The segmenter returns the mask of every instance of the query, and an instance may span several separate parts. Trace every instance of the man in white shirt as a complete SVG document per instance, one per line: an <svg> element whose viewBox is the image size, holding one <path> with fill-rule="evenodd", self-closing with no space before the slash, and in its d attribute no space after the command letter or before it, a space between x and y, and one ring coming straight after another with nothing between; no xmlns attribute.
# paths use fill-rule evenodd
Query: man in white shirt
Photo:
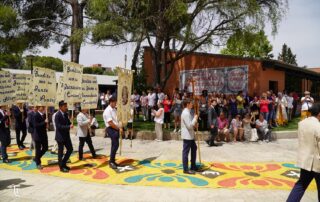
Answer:
<svg viewBox="0 0 320 202"><path fill-rule="evenodd" d="M314 102L314 99L310 96L310 92L308 91L306 91L304 92L305 96L301 98L301 104L302 102L301 111L301 120L305 119L306 118L311 116L311 112L310 114L309 110L312 106Z"/></svg>
<svg viewBox="0 0 320 202"><path fill-rule="evenodd" d="M315 179L317 185L318 195L318 201L320 201L320 150L319 146L320 140L320 104L315 104L310 110L312 116L305 119L298 123L298 139L299 143L298 152L298 158L297 165L300 169L300 177L293 188L286 202L293 202L300 201L313 178Z"/></svg>
<svg viewBox="0 0 320 202"><path fill-rule="evenodd" d="M76 119L77 119L78 126L77 127L77 137L79 137L79 146L78 150L79 154L79 160L83 160L83 148L85 143L87 143L88 146L92 155L92 158L96 158L96 155L95 150L93 146L91 137L89 133L89 128L92 120L93 119L89 117L88 113L88 109L82 109L80 113L78 114Z"/></svg>
<svg viewBox="0 0 320 202"><path fill-rule="evenodd" d="M119 133L120 127L117 119L117 115L116 106L117 102L115 98L113 97L112 96L109 100L109 105L105 110L103 114L103 118L106 126L106 131L111 139L111 148L109 164L110 168L115 169L119 166L115 161L116 153L119 147Z"/></svg>
<svg viewBox="0 0 320 202"><path fill-rule="evenodd" d="M181 137L183 140L183 150L182 154L183 168L183 172L186 174L195 174L195 170L196 172L198 170L196 166L196 156L197 146L195 142L195 136L194 127L196 127L198 116L196 115L192 118L190 111L193 107L193 103L188 99L184 101L184 109L181 115ZM188 162L188 157L190 149L191 149L191 168L189 171Z"/></svg>
<svg viewBox="0 0 320 202"><path fill-rule="evenodd" d="M151 114L152 110L155 106L156 99L156 95L155 91L151 92L153 91L149 90L148 97L148 121L151 122L152 120Z"/></svg>
<svg viewBox="0 0 320 202"><path fill-rule="evenodd" d="M259 140L265 140L267 142L271 141L271 131L268 127L268 123L264 118L263 114L260 114L259 117L260 118L256 120L256 127L259 138Z"/></svg>

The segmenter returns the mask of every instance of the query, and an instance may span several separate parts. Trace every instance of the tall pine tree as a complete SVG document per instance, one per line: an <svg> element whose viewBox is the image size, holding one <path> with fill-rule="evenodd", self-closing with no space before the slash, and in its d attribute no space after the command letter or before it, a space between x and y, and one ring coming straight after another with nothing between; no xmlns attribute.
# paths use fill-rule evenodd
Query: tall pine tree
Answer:
<svg viewBox="0 0 320 202"><path fill-rule="evenodd" d="M279 53L278 60L279 60L286 63L298 66L296 58L296 54L293 54L290 47L289 47L285 44L283 44L281 53Z"/></svg>

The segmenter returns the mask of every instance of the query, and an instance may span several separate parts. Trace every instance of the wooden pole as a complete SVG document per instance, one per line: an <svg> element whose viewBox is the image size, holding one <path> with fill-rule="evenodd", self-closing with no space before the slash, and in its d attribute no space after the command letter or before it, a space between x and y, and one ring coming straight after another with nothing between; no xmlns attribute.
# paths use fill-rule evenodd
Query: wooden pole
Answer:
<svg viewBox="0 0 320 202"><path fill-rule="evenodd" d="M122 137L123 133L123 129L121 128L119 129L120 141L120 150L119 148L120 157L122 154L122 142L123 138ZM118 123L121 125L123 124Z"/></svg>
<svg viewBox="0 0 320 202"><path fill-rule="evenodd" d="M193 96L194 106L195 114L199 116L199 107L195 94L195 90L194 83L195 85L195 80L192 80L192 86ZM197 139L198 151L198 153L200 165L201 167L201 155L200 142L200 138L198 132L199 122L198 125L197 124L195 135Z"/></svg>

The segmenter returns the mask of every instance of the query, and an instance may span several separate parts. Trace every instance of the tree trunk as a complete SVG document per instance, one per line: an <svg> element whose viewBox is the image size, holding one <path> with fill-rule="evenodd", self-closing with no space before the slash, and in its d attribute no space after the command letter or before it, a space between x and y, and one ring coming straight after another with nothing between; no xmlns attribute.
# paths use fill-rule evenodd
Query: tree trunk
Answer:
<svg viewBox="0 0 320 202"><path fill-rule="evenodd" d="M73 36L77 30L78 31L79 29L83 29L83 12L85 5L86 4L79 4L78 0L73 0L71 5L72 9L72 21L71 36ZM75 41L71 39L70 43L71 55L71 61L77 63L79 63L80 52L82 41L78 40Z"/></svg>
<svg viewBox="0 0 320 202"><path fill-rule="evenodd" d="M136 71L134 72L137 73L136 70L137 72L137 63L139 55L140 48L141 46L141 41L142 43L141 39L139 42L138 40L134 53L132 60L131 69L132 70Z"/></svg>

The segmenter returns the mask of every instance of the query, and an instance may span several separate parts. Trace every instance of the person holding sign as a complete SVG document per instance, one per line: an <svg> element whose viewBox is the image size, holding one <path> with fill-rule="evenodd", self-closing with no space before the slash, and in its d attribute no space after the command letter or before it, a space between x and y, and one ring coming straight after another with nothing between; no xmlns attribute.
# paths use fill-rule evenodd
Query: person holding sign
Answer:
<svg viewBox="0 0 320 202"><path fill-rule="evenodd" d="M70 120L67 113L68 109L67 102L66 104L63 100L59 102L59 111L55 116L55 123L56 131L55 140L57 141L58 145L58 160L61 173L62 172L69 172L70 168L66 165L73 151L73 148L70 136L70 131L73 127L73 125ZM64 148L65 146L67 150L65 154L64 153Z"/></svg>
<svg viewBox="0 0 320 202"><path fill-rule="evenodd" d="M89 118L88 111L88 109L82 109L80 113L77 116L77 121L78 125L77 130L77 137L79 137L79 150L78 148L79 154L79 160L82 160L83 158L83 148L85 143L87 143L88 146L92 155L92 158L94 158L97 156L95 152L95 150L92 143L91 137L89 133L89 128L92 121L92 117Z"/></svg>
<svg viewBox="0 0 320 202"><path fill-rule="evenodd" d="M10 163L10 160L8 160L7 149L11 142L10 131L10 111L6 112L8 111L3 110L1 106L0 107L0 133L1 151L2 159L3 163Z"/></svg>
<svg viewBox="0 0 320 202"><path fill-rule="evenodd" d="M37 112L34 112L33 117L33 124L32 124L34 128L33 134L33 138L35 142L35 156L34 160L36 164L38 169L41 170L42 168L41 163L41 159L48 149L48 142L47 129L47 125L48 121L46 117L45 110L43 106L39 106L35 108L37 108Z"/></svg>
<svg viewBox="0 0 320 202"><path fill-rule="evenodd" d="M12 108L15 119L15 126L16 138L17 144L20 150L22 150L25 148L24 141L26 137L27 133L26 121L27 117L27 110L23 103L18 103L18 105L17 106L13 106L13 108ZM22 133L22 136L19 134Z"/></svg>
<svg viewBox="0 0 320 202"><path fill-rule="evenodd" d="M117 117L117 111L116 109L117 101L114 96L109 99L109 105L105 110L103 114L103 118L107 129L106 130L107 133L111 139L111 148L109 164L110 168L115 169L119 166L115 161L116 153L119 147L119 134L120 128Z"/></svg>

